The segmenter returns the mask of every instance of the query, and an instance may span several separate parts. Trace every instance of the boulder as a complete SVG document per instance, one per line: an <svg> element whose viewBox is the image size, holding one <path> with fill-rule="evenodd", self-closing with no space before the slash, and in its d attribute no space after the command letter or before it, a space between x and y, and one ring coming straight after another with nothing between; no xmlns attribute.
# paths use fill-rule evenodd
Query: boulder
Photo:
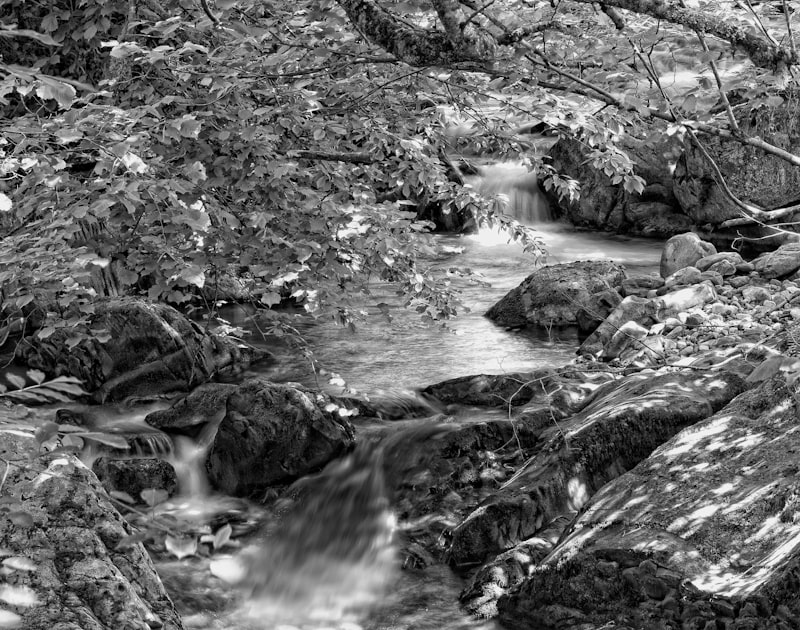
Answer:
<svg viewBox="0 0 800 630"><path fill-rule="evenodd" d="M779 278L788 276L800 269L800 243L788 243L781 246L774 251L765 253L752 261L755 269L761 276L767 279Z"/></svg>
<svg viewBox="0 0 800 630"><path fill-rule="evenodd" d="M19 344L16 353L18 360L45 373L49 377L68 375L81 379L84 387L99 402L110 402L133 398L144 398L165 393L188 390L221 373L237 372L252 362L266 357L267 353L229 339L212 335L171 307L163 304L153 304L134 298L105 299L98 302L84 329L58 328L45 337L40 332L24 338ZM72 337L82 331L86 336L74 344ZM97 331L105 331L103 341Z"/></svg>
<svg viewBox="0 0 800 630"><path fill-rule="evenodd" d="M325 408L331 403L327 398L298 386L273 383L265 379L255 378L246 381L227 397L224 412L208 452L206 464L210 482L219 490L231 495L244 497L257 495L273 485L290 481L319 469L354 445L354 435L352 426L347 418Z"/></svg>
<svg viewBox="0 0 800 630"><path fill-rule="evenodd" d="M647 327L656 322L657 306L655 300L634 296L629 296L624 299L580 346L577 352L582 356L599 356L605 346L622 326L631 321L643 326Z"/></svg>
<svg viewBox="0 0 800 630"><path fill-rule="evenodd" d="M554 171L581 182L581 195L576 199L559 197L554 190L547 192L550 202L557 214L574 224L609 231L661 238L692 229L693 221L683 213L672 193L672 178L670 164L674 163L682 147L677 140L662 133L654 132L650 137L627 135L621 140L621 146L632 160L636 174L644 178L646 185L641 194L627 193L621 184L612 182L612 178L594 167L585 145L575 139L561 138L550 148L549 155Z"/></svg>
<svg viewBox="0 0 800 630"><path fill-rule="evenodd" d="M796 588L800 553L796 542L800 537L800 485L795 454L800 450L800 435L797 431L798 404L796 387L788 382L785 374L778 374L738 397L714 415L683 430L628 473L616 479L591 498L567 534L518 589L498 602L503 627L555 629L599 627L623 620L631 628L743 628L763 630L800 627L800 593ZM565 608L572 612L569 622L557 623Z"/></svg>
<svg viewBox="0 0 800 630"><path fill-rule="evenodd" d="M163 490L171 497L177 489L177 478L175 470L168 462L158 459L138 459L118 460L102 457L93 462L92 469L108 492L117 491L126 493L140 503L145 503L141 495L142 491L152 489Z"/></svg>
<svg viewBox="0 0 800 630"><path fill-rule="evenodd" d="M657 447L683 428L711 415L747 387L742 378L725 372L697 372L687 371L652 375L636 374L601 385L580 412L550 428L542 434L537 452L517 473L455 528L450 551L451 562L457 566L467 566L479 563L534 536L555 519L580 509L598 489L642 461Z"/></svg>
<svg viewBox="0 0 800 630"><path fill-rule="evenodd" d="M196 439L210 431L215 431L224 416L227 403L228 396L239 389L236 384L218 383L207 383L195 388L192 392L176 401L168 408L152 412L146 416L144 420L147 424L170 434L181 435Z"/></svg>
<svg viewBox="0 0 800 630"><path fill-rule="evenodd" d="M26 630L105 630L109 628L181 630L183 625L155 570L148 554L140 543L123 542L134 533L111 503L97 478L75 457L62 453L56 456L40 455L24 466L8 466L4 478L4 518L0 519L0 544L4 554L3 621L7 628L15 615ZM39 452L39 444L33 439L2 431L0 435L0 456L5 460L18 460L21 454Z"/></svg>
<svg viewBox="0 0 800 630"><path fill-rule="evenodd" d="M703 258L716 253L716 249L712 244L702 240L698 235L691 231L671 237L666 243L662 252L660 267L661 276L666 278L675 272L685 267L691 266Z"/></svg>
<svg viewBox="0 0 800 630"><path fill-rule="evenodd" d="M487 311L486 316L501 325L516 327L528 324L544 326L565 326L577 324L577 312L589 305L590 297L594 294L620 285L625 276L624 268L611 262L603 261L592 261L561 264L541 268L531 274L516 288L511 291Z"/></svg>
<svg viewBox="0 0 800 630"><path fill-rule="evenodd" d="M796 204L800 182L800 168L776 156L766 154L756 147L735 143L714 137L704 141L702 150L687 137L680 159L675 166L673 191L683 210L698 226L705 225L717 226L724 221L741 216L741 209L718 184L717 167L721 172L726 185L737 199L762 208L778 208ZM800 149L800 124L798 116L798 92L793 90L785 92L783 104L767 106L757 99L741 100L734 109L741 132L745 137L757 137L796 155ZM765 232L756 227L738 226L732 235L756 236ZM797 222L797 214L780 219L785 223ZM711 155L713 164L706 158L707 153ZM768 245L775 241L766 240Z"/></svg>

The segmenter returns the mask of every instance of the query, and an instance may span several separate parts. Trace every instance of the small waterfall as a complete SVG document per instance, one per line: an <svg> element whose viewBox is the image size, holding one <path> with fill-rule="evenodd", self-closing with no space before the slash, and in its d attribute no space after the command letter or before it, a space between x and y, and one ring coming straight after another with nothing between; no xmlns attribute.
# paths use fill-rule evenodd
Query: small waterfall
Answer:
<svg viewBox="0 0 800 630"><path fill-rule="evenodd" d="M523 224L532 225L552 221L554 217L549 203L540 188L537 175L531 172L521 163L509 162L480 166L476 175L467 176L465 181L486 197L498 196L502 201L505 213L513 217Z"/></svg>

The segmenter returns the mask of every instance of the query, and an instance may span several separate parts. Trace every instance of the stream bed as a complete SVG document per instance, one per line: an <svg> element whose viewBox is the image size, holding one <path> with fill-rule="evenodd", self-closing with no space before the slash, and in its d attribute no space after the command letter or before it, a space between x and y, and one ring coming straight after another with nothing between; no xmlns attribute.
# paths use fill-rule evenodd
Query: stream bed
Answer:
<svg viewBox="0 0 800 630"><path fill-rule="evenodd" d="M290 542L262 533L250 549L186 564L186 560L162 562L158 567L189 628L230 630L493 630L498 627L493 621L472 619L458 608L458 594L465 584L445 566L435 565L423 570L401 568L396 543L389 541L394 525L390 508L377 516L368 509L380 496L366 492L375 471L364 465L337 476L336 469L348 465L347 461L331 465L311 482L315 488L301 514L287 525L300 529ZM243 375L322 386L331 393L341 393L343 388L368 393L410 393L429 384L464 375L524 371L569 363L578 345L577 329L513 331L493 324L482 313L535 269L534 261L520 247L489 231L469 236L437 236L443 254L432 264L471 268L478 280L457 279L462 301L470 310L443 327L422 323L416 314L403 311L389 286L374 286L374 302L393 303L391 324L378 314L359 325L354 332L331 324L298 324L319 364L338 375L329 382L314 373L294 348L269 346L277 360ZM545 224L539 230L549 252L547 263L605 259L624 264L630 273L657 272L662 246L661 242L576 231L557 224ZM213 513L216 501L225 502L194 481L194 496L171 501L172 509L201 504ZM223 314L232 324L246 326L248 312L235 308ZM376 518L369 541L353 538L368 518ZM235 580L237 572L247 587L243 591L226 585L225 580ZM363 550L354 555L348 546L363 546ZM255 515L268 523L273 515ZM200 462L189 471L197 477ZM261 509L252 505L253 515Z"/></svg>

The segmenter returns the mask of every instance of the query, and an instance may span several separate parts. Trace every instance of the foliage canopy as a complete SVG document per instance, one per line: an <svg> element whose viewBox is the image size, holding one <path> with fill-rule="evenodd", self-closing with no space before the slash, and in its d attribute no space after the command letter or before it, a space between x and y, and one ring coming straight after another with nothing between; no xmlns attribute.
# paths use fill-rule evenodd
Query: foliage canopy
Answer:
<svg viewBox="0 0 800 630"><path fill-rule="evenodd" d="M267 308L291 297L314 313L350 322L371 277L397 283L407 303L434 320L456 312L444 280L431 275L420 262L430 225L419 219L426 210L466 215L504 227L536 248L532 235L463 183L448 155L462 151L522 160L561 195L576 195L577 184L554 173L517 130L522 123L540 122L585 144L592 163L631 191L643 186L618 141L624 134L660 119L672 125L671 132L708 133L738 138L726 92L735 88L747 99L773 103L792 76L797 2L615 0L597 4L583 0L506 0L481 4L466 0L306 0L298 3L176 0L164 3L105 0L38 5L12 0L0 10L0 104L5 112L0 148L0 286L6 333L29 314L31 304L44 304L51 326L73 326L91 311L93 295L135 292L179 304L198 299L211 306L230 293L231 279L245 277L248 291Z"/></svg>

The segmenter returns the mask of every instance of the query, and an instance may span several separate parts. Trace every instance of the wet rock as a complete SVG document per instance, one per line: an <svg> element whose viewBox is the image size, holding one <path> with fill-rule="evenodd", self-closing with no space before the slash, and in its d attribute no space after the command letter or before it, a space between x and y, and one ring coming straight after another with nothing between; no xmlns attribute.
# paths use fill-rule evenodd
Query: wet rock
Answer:
<svg viewBox="0 0 800 630"><path fill-rule="evenodd" d="M578 311L589 305L589 299L591 295L620 285L625 276L624 268L611 262L603 261L569 263L550 266L538 269L488 310L486 316L501 325L515 327L527 325L556 326L576 325Z"/></svg>
<svg viewBox="0 0 800 630"><path fill-rule="evenodd" d="M17 348L17 358L30 367L41 370L49 377L64 375L78 377L97 402L111 402L169 392L187 391L221 373L234 373L255 361L265 358L266 353L246 345L211 335L170 306L150 303L135 298L120 298L99 301L87 327L87 338L74 346L67 343L67 338L74 332L67 328L58 329L43 339L34 334L22 340ZM105 330L109 338L103 342L91 330Z"/></svg>
<svg viewBox="0 0 800 630"><path fill-rule="evenodd" d="M141 496L142 490L153 489L163 490L171 497L177 489L177 478L174 468L167 462L157 459L143 459L115 460L103 457L96 460L92 466L92 470L108 492L117 491L123 492L139 502L144 502Z"/></svg>
<svg viewBox="0 0 800 630"><path fill-rule="evenodd" d="M540 449L519 472L454 530L450 553L453 564L460 566L478 563L531 537L556 517L578 509L605 483L633 467L659 445L684 427L709 416L747 387L741 378L724 372L700 374L692 373L636 374L600 386L583 410L544 433Z"/></svg>
<svg viewBox="0 0 800 630"><path fill-rule="evenodd" d="M788 243L781 246L774 251L762 254L757 258L752 261L755 269L761 276L767 279L779 278L790 275L800 269L800 243Z"/></svg>
<svg viewBox="0 0 800 630"><path fill-rule="evenodd" d="M145 422L149 425L171 434L183 435L197 440L206 429L215 430L224 415L228 397L238 389L238 385L222 383L207 383L195 388L192 392L173 403L171 407L152 412L145 417Z"/></svg>
<svg viewBox="0 0 800 630"><path fill-rule="evenodd" d="M269 486L290 480L319 469L353 445L354 437L352 425L345 417L325 411L328 400L298 386L273 383L263 379L255 378L244 382L227 397L225 412L207 455L206 464L210 482L218 489L234 496L249 496L264 492Z"/></svg>
<svg viewBox="0 0 800 630"><path fill-rule="evenodd" d="M149 556L140 543L119 544L134 533L111 503L95 475L74 457L62 454L55 457L40 456L36 466L10 467L4 480L4 508L8 517L0 519L0 543L6 556L17 557L19 566L29 562L31 568L14 569L5 575L5 594L13 598L14 588L20 597L15 602L32 601L30 606L7 605L5 609L21 617L20 625L28 630L52 630L56 628L79 628L83 630L105 630L109 628L180 630L184 627L157 575ZM0 432L0 457L17 459L20 454L39 448L34 440Z"/></svg>
<svg viewBox="0 0 800 630"><path fill-rule="evenodd" d="M671 611L688 627L763 628L793 627L800 619L800 596L796 588L796 570L800 557L796 545L786 543L800 538L800 484L794 455L800 447L797 425L797 392L781 373L735 399L711 417L684 429L631 471L613 481L591 498L569 532L519 589L499 601L500 618L506 627L558 628L548 617L551 607L570 605L598 626L623 617L635 628L650 628L652 605L661 605L669 598ZM609 561L616 562L620 570L608 571Z"/></svg>
<svg viewBox="0 0 800 630"><path fill-rule="evenodd" d="M694 265L699 260L717 252L712 244L702 240L696 233L688 232L672 237L665 244L661 259L660 268L661 276L665 278L682 268Z"/></svg>

